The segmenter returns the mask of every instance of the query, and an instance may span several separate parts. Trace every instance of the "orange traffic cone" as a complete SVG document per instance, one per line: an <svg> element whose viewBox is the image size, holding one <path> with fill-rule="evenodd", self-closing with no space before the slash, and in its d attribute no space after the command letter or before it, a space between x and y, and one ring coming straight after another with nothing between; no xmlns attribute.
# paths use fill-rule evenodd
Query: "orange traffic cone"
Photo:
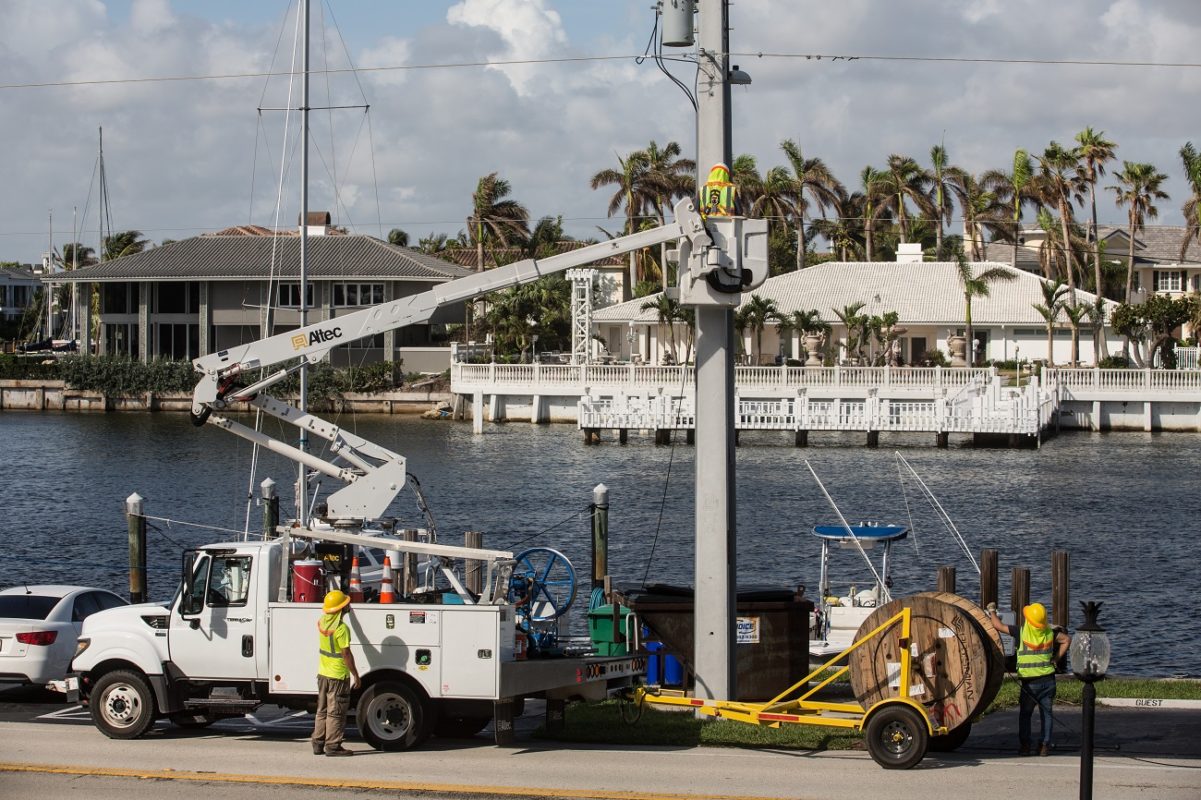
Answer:
<svg viewBox="0 0 1201 800"><path fill-rule="evenodd" d="M391 604L395 602L394 589L394 576L389 556L385 554L383 565L379 602L382 604Z"/></svg>
<svg viewBox="0 0 1201 800"><path fill-rule="evenodd" d="M363 601L363 591L358 556L353 556L349 579L349 595L352 602L359 603Z"/></svg>

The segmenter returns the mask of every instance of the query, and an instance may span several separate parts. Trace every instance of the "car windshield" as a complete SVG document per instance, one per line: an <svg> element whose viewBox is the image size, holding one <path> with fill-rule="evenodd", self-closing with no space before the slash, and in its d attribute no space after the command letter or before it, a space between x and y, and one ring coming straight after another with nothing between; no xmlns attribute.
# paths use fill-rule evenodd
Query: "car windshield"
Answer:
<svg viewBox="0 0 1201 800"><path fill-rule="evenodd" d="M60 601L61 597L19 594L14 595L0 595L0 618L30 619L43 620Z"/></svg>

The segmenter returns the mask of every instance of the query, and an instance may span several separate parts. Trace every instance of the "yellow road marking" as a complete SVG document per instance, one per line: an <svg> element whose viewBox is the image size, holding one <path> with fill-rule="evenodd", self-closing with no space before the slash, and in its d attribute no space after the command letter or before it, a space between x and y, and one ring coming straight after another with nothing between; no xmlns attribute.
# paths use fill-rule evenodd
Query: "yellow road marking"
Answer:
<svg viewBox="0 0 1201 800"><path fill-rule="evenodd" d="M557 798L595 798L599 800L776 800L772 798L754 796L636 792L554 788L451 784L387 781L357 778L339 779L240 774L179 770L147 770L57 765L44 765L0 762L0 772L37 773L82 776L251 784L316 788L403 791L415 792Z"/></svg>

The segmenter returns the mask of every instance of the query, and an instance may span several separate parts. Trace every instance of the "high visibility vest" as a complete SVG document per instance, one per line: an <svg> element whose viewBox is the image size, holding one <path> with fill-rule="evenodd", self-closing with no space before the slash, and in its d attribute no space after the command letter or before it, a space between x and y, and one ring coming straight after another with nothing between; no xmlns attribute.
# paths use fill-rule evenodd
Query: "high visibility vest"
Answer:
<svg viewBox="0 0 1201 800"><path fill-rule="evenodd" d="M1054 661L1055 633L1050 627L1040 629L1024 622L1020 631L1020 644L1016 656L1017 671L1020 678L1026 679L1054 674Z"/></svg>
<svg viewBox="0 0 1201 800"><path fill-rule="evenodd" d="M734 212L735 185L730 182L730 174L728 168L723 164L716 164L710 171L700 193L700 208L703 216L732 216Z"/></svg>
<svg viewBox="0 0 1201 800"><path fill-rule="evenodd" d="M349 629L342 620L341 614L330 614L321 616L317 625L319 636L319 675L335 679L346 679L349 675L349 670L345 663L343 652L349 644Z"/></svg>

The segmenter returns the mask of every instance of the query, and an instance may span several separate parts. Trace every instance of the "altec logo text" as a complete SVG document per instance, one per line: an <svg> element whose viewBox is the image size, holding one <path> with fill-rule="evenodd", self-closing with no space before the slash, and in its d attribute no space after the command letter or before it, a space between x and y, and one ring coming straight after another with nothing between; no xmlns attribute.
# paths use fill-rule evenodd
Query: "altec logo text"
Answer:
<svg viewBox="0 0 1201 800"><path fill-rule="evenodd" d="M326 343L342 337L343 333L341 327L336 327L326 330L315 330L310 332L307 337L303 334L294 335L291 340L294 350L299 350L319 344Z"/></svg>

